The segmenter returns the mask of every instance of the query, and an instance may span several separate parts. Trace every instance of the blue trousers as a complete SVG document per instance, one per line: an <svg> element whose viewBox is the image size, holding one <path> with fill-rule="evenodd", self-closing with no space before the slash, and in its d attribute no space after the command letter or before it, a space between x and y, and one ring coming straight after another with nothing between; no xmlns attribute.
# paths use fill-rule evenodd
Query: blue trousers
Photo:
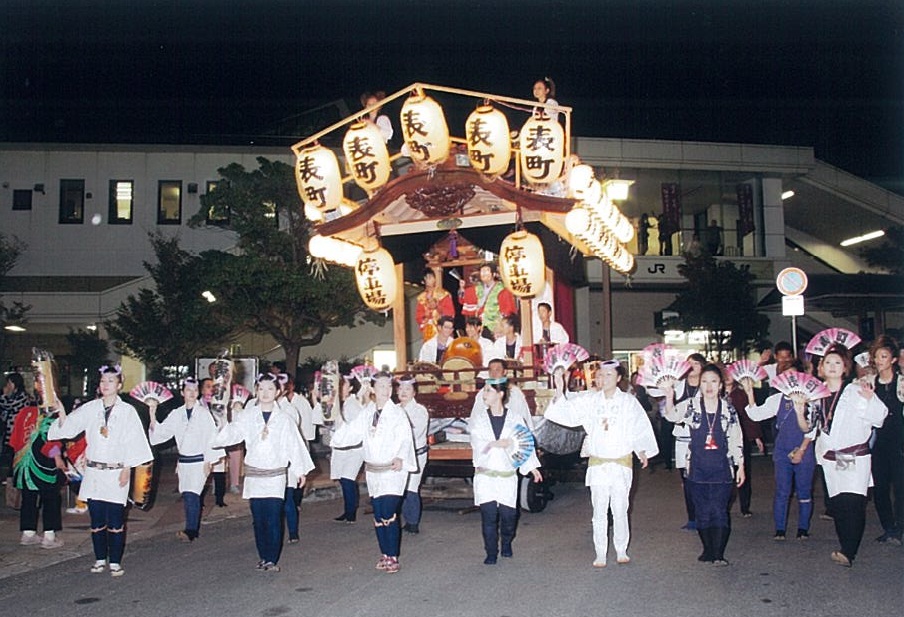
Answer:
<svg viewBox="0 0 904 617"><path fill-rule="evenodd" d="M730 528L729 509L729 503L732 493L733 483L703 483L686 480L694 505L696 526L698 530L714 527L719 528Z"/></svg>
<svg viewBox="0 0 904 617"><path fill-rule="evenodd" d="M496 557L499 547L499 541L501 535L501 547L503 556L511 556L512 550L511 544L514 538L517 522L517 510L494 501L480 504L482 532L486 554L490 557Z"/></svg>
<svg viewBox="0 0 904 617"><path fill-rule="evenodd" d="M124 550L125 539L124 516L124 504L89 499L88 504L91 526L91 537L96 560L109 560L109 563L121 563Z"/></svg>
<svg viewBox="0 0 904 617"><path fill-rule="evenodd" d="M198 537L199 531L202 507L203 507L202 496L196 493L188 492L183 492L182 495L185 517L185 532L188 537L193 539Z"/></svg>
<svg viewBox="0 0 904 617"><path fill-rule="evenodd" d="M402 503L402 518L406 524L410 524L419 525L421 519L422 507L421 498L419 492L411 491L406 491Z"/></svg>
<svg viewBox="0 0 904 617"><path fill-rule="evenodd" d="M279 498L251 498L250 503L256 545L259 557L263 561L277 563L280 555L282 540L282 517L284 506L284 500Z"/></svg>
<svg viewBox="0 0 904 617"><path fill-rule="evenodd" d="M787 455L783 455L776 450L774 460L775 489L773 507L774 522L776 531L786 531L789 503L792 493L792 489L796 492L799 506L798 511L798 529L808 531L813 508L812 497L813 480L816 464L813 448L809 448L800 463L796 465L792 464Z"/></svg>
<svg viewBox="0 0 904 617"><path fill-rule="evenodd" d="M303 495L303 490L295 487L286 487L284 503L284 509L286 525L290 539L299 539L299 510Z"/></svg>
<svg viewBox="0 0 904 617"><path fill-rule="evenodd" d="M358 486L356 480L341 477L339 481L342 492L344 505L344 511L345 519L353 522L356 518L356 513L358 506Z"/></svg>
<svg viewBox="0 0 904 617"><path fill-rule="evenodd" d="M382 554L391 557L398 557L400 552L400 544L401 532L399 520L399 513L402 497L398 495L384 495L372 499L372 503L375 527L378 543Z"/></svg>

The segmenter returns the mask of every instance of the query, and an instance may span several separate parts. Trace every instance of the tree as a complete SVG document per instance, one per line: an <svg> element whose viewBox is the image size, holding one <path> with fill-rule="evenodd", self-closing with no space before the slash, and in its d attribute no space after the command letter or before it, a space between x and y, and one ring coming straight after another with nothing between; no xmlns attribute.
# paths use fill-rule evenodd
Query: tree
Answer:
<svg viewBox="0 0 904 617"><path fill-rule="evenodd" d="M95 392L99 384L100 375L97 369L108 361L109 353L108 342L101 338L97 331L87 331L80 328L76 330L70 330L66 337L71 349L71 355L70 366L72 375L84 376L83 388L82 392L86 394Z"/></svg>
<svg viewBox="0 0 904 617"><path fill-rule="evenodd" d="M201 294L206 288L206 274L202 267L200 257L180 248L178 237L166 238L157 233L150 233L149 237L158 262L144 264L155 284L155 289L143 288L135 295L129 296L118 309L115 318L104 323L118 350L123 351L139 359L157 371L168 365L190 365L195 357L206 355L219 348L230 338L234 331L233 323L223 318L217 305L209 303ZM157 379L161 378L159 372L154 374Z"/></svg>
<svg viewBox="0 0 904 617"><path fill-rule="evenodd" d="M0 298L0 358L4 357L5 350L6 326L13 324L20 325L26 323L26 314L32 307L19 301L13 301L9 307ZM0 282L13 267L28 246L16 236L8 236L0 232ZM0 286L0 293L2 293L2 286Z"/></svg>
<svg viewBox="0 0 904 617"><path fill-rule="evenodd" d="M878 245L862 249L860 253L870 266L882 268L893 274L904 274L904 226L893 226L885 230L884 240Z"/></svg>
<svg viewBox="0 0 904 617"><path fill-rule="evenodd" d="M289 367L297 367L300 348L318 344L331 328L356 325L364 320L381 320L381 316L366 309L358 294L352 272L338 265L318 274L307 248L312 228L303 214L291 165L258 157L259 169L249 171L235 163L218 170L222 180L214 190L201 198L202 209L189 223L195 226L209 225L228 228L237 234L236 251L208 251L201 254L208 284L226 314L253 331L270 335L284 350Z"/></svg>
<svg viewBox="0 0 904 617"><path fill-rule="evenodd" d="M725 260L718 261L710 255L686 256L686 262L678 267L679 271L687 280L687 287L677 294L675 301L669 308L680 314L675 323L685 331L704 330L710 332L705 346L707 355L723 360L729 359L733 351L744 352L768 335L768 319L756 311L756 298L752 283L754 276L745 268L738 268L733 262Z"/></svg>

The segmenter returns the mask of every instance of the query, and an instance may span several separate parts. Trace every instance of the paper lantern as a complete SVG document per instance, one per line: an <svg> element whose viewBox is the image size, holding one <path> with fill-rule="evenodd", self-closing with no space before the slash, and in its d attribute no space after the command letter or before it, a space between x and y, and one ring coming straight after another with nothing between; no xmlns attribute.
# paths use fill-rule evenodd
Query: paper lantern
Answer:
<svg viewBox="0 0 904 617"><path fill-rule="evenodd" d="M309 239L308 250L311 256L316 258L321 259L349 267L354 267L361 252L361 247L355 244L336 238L315 234Z"/></svg>
<svg viewBox="0 0 904 617"><path fill-rule="evenodd" d="M355 268L356 281L360 295L367 306L374 310L380 311L388 309L394 300L396 295L397 285L395 267L392 257L385 249L379 248L373 251L364 251L359 255Z"/></svg>
<svg viewBox="0 0 904 617"><path fill-rule="evenodd" d="M502 281L506 288L514 295L520 297L527 297L534 296L542 290L545 284L545 263L543 247L538 237L522 229L509 234L502 242L499 254L499 270Z"/></svg>
<svg viewBox="0 0 904 617"><path fill-rule="evenodd" d="M587 209L580 207L575 207L565 215L565 227L572 235L581 235L586 233L590 223L590 214Z"/></svg>
<svg viewBox="0 0 904 617"><path fill-rule="evenodd" d="M354 124L349 128L343 140L343 148L348 169L357 185L366 191L371 192L383 186L389 179L391 172L391 167L389 153L380 130L375 123L363 121Z"/></svg>
<svg viewBox="0 0 904 617"><path fill-rule="evenodd" d="M594 183L594 175L592 167L585 164L573 166L569 174L568 183L568 195L576 200L585 201L591 201L585 198L585 196L590 188L593 181Z"/></svg>
<svg viewBox="0 0 904 617"><path fill-rule="evenodd" d="M421 93L417 93L407 99L403 105L401 112L401 125L404 139L409 151L409 155L416 164L422 167L437 164L445 160L449 154L450 144L449 130L441 107L434 99Z"/></svg>
<svg viewBox="0 0 904 617"><path fill-rule="evenodd" d="M520 161L522 175L530 184L548 184L554 181L560 176L565 161L564 144L564 131L561 125L557 122L544 116L540 117L532 116L523 126L519 135Z"/></svg>
<svg viewBox="0 0 904 617"><path fill-rule="evenodd" d="M343 196L340 167L335 154L329 149L319 145L315 145L298 152L295 168L296 181L300 196L304 204L306 216L313 221L319 221L324 219L327 212L334 210L340 205ZM311 218L315 211L321 215L317 218Z"/></svg>
<svg viewBox="0 0 904 617"><path fill-rule="evenodd" d="M508 168L511 155L511 147L508 122L504 114L490 105L484 105L479 107L468 117L466 125L466 134L469 157L471 164L477 171L489 175L497 175L505 172Z"/></svg>

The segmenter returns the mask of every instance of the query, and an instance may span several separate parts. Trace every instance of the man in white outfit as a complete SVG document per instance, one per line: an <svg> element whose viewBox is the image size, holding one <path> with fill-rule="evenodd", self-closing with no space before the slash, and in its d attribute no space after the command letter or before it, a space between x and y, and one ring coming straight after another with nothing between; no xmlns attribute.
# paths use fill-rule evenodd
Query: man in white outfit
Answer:
<svg viewBox="0 0 904 617"><path fill-rule="evenodd" d="M619 565L631 562L627 550L630 537L628 518L629 494L633 479L633 451L645 469L649 458L659 453L652 426L644 410L635 397L618 389L618 361L609 361L601 364L594 374L595 390L571 395L566 399L563 373L557 372L554 378L556 391L554 401L545 412L546 420L566 426L583 426L588 435L586 444L590 458L585 483L591 489L593 534L596 556L592 566L599 568L606 567L608 547L608 529L607 512L611 507L613 518L613 541Z"/></svg>

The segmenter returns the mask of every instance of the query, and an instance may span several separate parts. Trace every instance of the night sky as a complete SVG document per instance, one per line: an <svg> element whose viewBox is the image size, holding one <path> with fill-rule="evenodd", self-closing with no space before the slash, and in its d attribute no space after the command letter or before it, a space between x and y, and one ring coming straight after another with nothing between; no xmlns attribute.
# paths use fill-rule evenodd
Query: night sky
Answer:
<svg viewBox="0 0 904 617"><path fill-rule="evenodd" d="M573 133L584 136L766 143L815 147L817 157L904 194L904 2L859 0L782 1L562 1L328 1L238 2L223 0L57 2L2 0L0 4L0 141L227 143L289 144L306 135L272 136L286 118L342 97L353 109L362 90L381 89L391 93L417 81L530 99L534 80L547 74L556 81L558 102L574 107Z"/></svg>

